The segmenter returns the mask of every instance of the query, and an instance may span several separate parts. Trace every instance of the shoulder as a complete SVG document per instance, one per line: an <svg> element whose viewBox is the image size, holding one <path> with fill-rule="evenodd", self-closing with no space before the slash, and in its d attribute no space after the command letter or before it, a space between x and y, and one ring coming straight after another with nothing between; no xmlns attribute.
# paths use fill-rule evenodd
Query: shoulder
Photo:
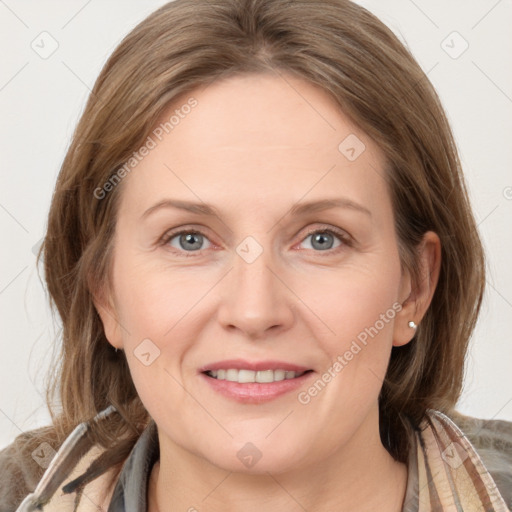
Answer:
<svg viewBox="0 0 512 512"><path fill-rule="evenodd" d="M474 447L488 471L491 475L508 506L512 508L512 422L495 419L481 419L465 415L457 411L453 411L447 414L466 436Z"/></svg>
<svg viewBox="0 0 512 512"><path fill-rule="evenodd" d="M32 493L44 472L44 466L36 462L36 457L37 453L32 454L31 449L37 436L42 433L42 429L37 429L20 435L9 445L0 451L0 512L14 511L28 493ZM45 447L42 447L43 453Z"/></svg>
<svg viewBox="0 0 512 512"><path fill-rule="evenodd" d="M34 492L50 464L54 458L56 463L58 487L49 501L44 504L41 510L45 512L85 512L101 510L107 510L111 492L111 479L114 469L108 470L96 477L85 485L68 494L64 493L62 488L85 473L93 461L97 459L106 450L98 445L94 445L88 449L86 453L72 459L68 457L59 460L59 456L53 446L46 441L39 441L45 438L46 429L37 429L18 436L14 441L0 452L0 512L14 512L28 495ZM81 500L82 495L86 495L88 500ZM76 508L78 501L80 505Z"/></svg>

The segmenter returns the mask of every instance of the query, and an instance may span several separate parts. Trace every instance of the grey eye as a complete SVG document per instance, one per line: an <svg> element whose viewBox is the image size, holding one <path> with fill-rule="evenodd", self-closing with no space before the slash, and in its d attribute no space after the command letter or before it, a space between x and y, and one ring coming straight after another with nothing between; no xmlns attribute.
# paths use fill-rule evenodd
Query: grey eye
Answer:
<svg viewBox="0 0 512 512"><path fill-rule="evenodd" d="M305 241L311 238L311 247L307 247L308 249L311 248L319 251L323 251L332 249L341 245L341 241L335 247L334 244L336 239L340 240L338 236L328 231L320 231L320 230L309 234L304 240Z"/></svg>
<svg viewBox="0 0 512 512"><path fill-rule="evenodd" d="M176 249L191 252L200 250L204 248L202 246L204 242L208 240L207 238L200 233L192 231L186 231L184 232L178 233L173 236L169 239L169 244Z"/></svg>

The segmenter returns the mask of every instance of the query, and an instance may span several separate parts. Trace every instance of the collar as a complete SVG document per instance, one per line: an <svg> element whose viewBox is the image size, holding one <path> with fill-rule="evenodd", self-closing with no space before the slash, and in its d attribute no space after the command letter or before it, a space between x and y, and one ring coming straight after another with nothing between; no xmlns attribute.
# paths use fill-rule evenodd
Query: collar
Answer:
<svg viewBox="0 0 512 512"><path fill-rule="evenodd" d="M135 444L130 454L126 460L116 485L114 489L108 512L147 512L147 492L150 474L153 466L159 458L159 445L157 427L152 419Z"/></svg>

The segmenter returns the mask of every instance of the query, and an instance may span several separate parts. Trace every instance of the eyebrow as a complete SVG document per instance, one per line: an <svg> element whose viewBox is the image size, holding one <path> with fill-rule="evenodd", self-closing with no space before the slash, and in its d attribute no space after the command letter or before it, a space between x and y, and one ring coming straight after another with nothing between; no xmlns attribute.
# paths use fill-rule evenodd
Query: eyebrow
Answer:
<svg viewBox="0 0 512 512"><path fill-rule="evenodd" d="M372 215L369 209L347 198L337 198L333 199L327 199L302 203L298 203L291 208L290 214L295 215L302 215L308 213L312 213L329 209L340 208L351 209L367 215L371 217Z"/></svg>
<svg viewBox="0 0 512 512"><path fill-rule="evenodd" d="M334 199L328 199L299 203L295 204L290 210L290 215L303 215L335 208L341 208L350 209L362 213L371 217L372 215L369 209L347 198L336 198ZM167 208L172 208L184 210L198 215L213 216L220 217L220 212L214 207L205 203L197 203L174 199L165 199L148 208L142 215L141 218L145 218L156 211Z"/></svg>

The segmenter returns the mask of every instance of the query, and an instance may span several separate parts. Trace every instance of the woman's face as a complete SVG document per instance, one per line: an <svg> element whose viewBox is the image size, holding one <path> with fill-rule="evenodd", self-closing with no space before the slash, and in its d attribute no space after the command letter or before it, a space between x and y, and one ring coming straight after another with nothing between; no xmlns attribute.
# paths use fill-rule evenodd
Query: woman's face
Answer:
<svg viewBox="0 0 512 512"><path fill-rule="evenodd" d="M291 76L247 75L221 80L181 98L167 111L138 155L140 161L123 180L113 259L112 311L100 309L109 342L125 351L134 383L145 406L157 423L164 448L191 454L226 470L255 472L280 471L318 463L356 442L378 442L378 397L393 346L408 342L414 333L403 305L411 291L410 278L401 271L391 202L384 178L384 160L374 143L343 116L323 90Z"/></svg>

